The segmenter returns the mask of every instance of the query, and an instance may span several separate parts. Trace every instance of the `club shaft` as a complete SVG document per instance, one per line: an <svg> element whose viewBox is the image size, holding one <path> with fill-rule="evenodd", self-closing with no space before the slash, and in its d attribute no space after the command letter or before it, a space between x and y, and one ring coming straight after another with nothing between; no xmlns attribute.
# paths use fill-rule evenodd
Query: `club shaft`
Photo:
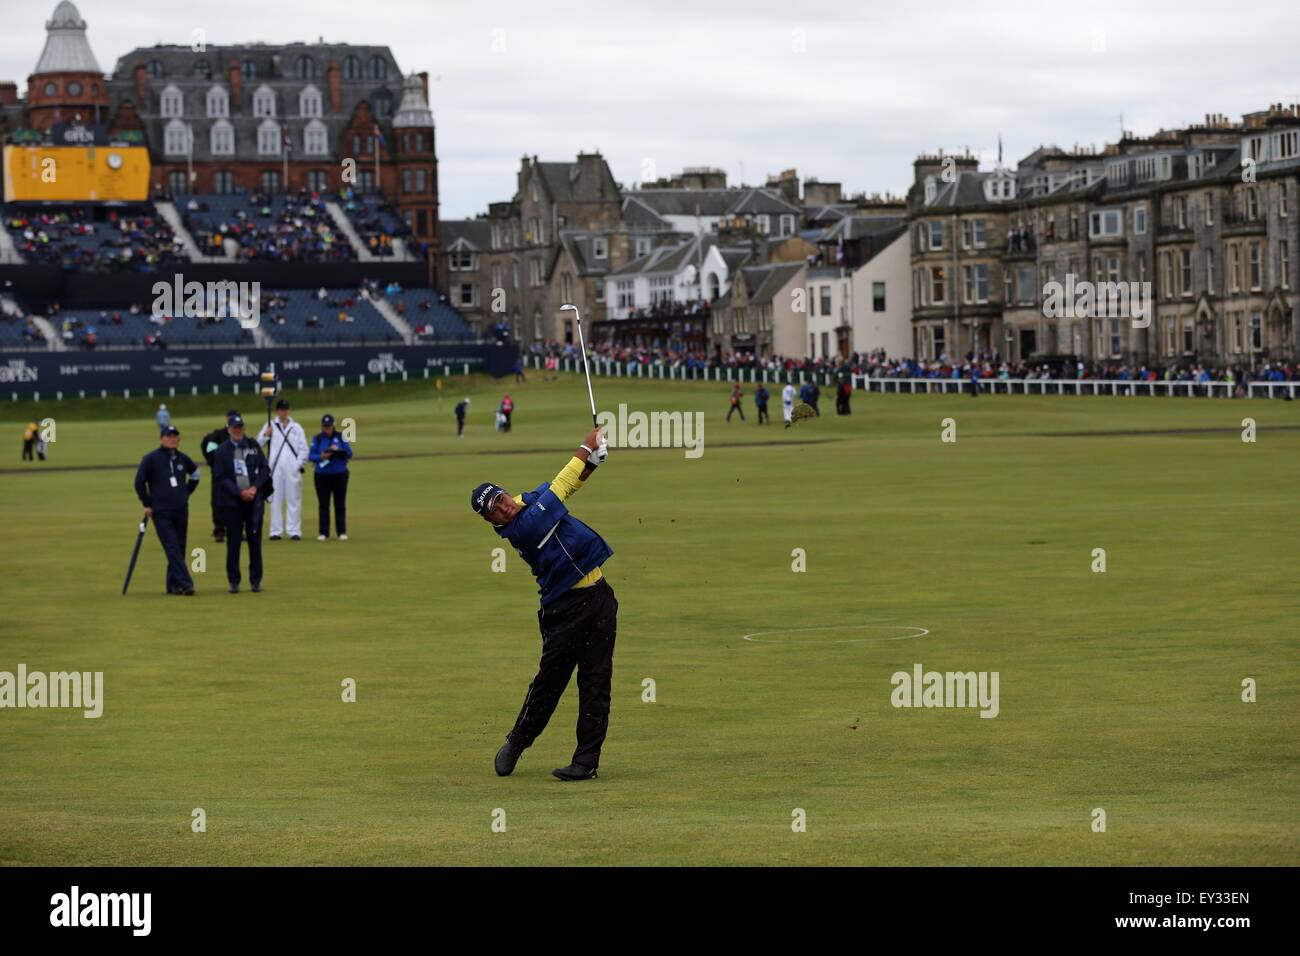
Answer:
<svg viewBox="0 0 1300 956"><path fill-rule="evenodd" d="M579 315L576 322L580 340L580 346L583 355L584 371L589 394L593 422L593 426L598 426L597 415L594 400L594 393L593 393L584 338L582 330L581 320Z"/></svg>

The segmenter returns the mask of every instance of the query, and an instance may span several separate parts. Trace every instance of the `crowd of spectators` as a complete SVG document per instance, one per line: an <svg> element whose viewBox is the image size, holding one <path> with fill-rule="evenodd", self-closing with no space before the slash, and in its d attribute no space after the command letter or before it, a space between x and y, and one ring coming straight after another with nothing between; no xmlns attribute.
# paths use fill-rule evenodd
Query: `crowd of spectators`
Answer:
<svg viewBox="0 0 1300 956"><path fill-rule="evenodd" d="M1133 367L1118 363L1058 363L1054 365L1005 361L996 350L955 360L943 354L936 361L889 357L881 351L841 357L798 358L778 355L759 357L751 353L730 353L722 357L699 346L658 347L601 342L590 345L589 354L594 358L627 364L632 375L638 365L766 371L772 374L784 372L825 373L838 378L845 373L891 379L949 379L971 381L972 373L980 379L1076 380L1192 382L1287 382L1300 380L1300 366L1264 361L1251 365L1217 368L1198 364ZM577 343L548 342L532 344L530 354L544 358L581 359L581 352Z"/></svg>
<svg viewBox="0 0 1300 956"><path fill-rule="evenodd" d="M5 207L3 219L18 252L26 262L59 265L68 270L101 271L152 271L173 266L188 259L180 241L152 205L102 209L103 216L97 216L95 210L82 207L39 209L12 205Z"/></svg>
<svg viewBox="0 0 1300 956"><path fill-rule="evenodd" d="M303 189L292 195L248 194L232 207L227 204L214 211L206 200L191 196L184 204L183 221L196 242L209 256L223 256L225 240L230 239L238 243L238 259L248 261L303 262L335 262L356 260L355 254L346 237L336 229L326 207L326 200L319 193Z"/></svg>

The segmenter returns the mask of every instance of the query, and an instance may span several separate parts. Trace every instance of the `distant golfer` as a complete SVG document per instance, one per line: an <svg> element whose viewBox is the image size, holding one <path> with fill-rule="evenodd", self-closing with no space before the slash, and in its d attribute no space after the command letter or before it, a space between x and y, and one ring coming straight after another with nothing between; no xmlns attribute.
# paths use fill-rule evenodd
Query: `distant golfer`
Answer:
<svg viewBox="0 0 1300 956"><path fill-rule="evenodd" d="M766 384L760 384L757 389L755 395L755 400L758 416L758 424L769 423L768 408L770 393Z"/></svg>
<svg viewBox="0 0 1300 956"><path fill-rule="evenodd" d="M795 401L795 389L792 383L787 382L782 391L783 416L786 427L790 427L793 420L793 413Z"/></svg>
<svg viewBox="0 0 1300 956"><path fill-rule="evenodd" d="M576 667L578 672L579 711L576 748L570 765L551 771L560 781L595 779L607 730L618 603L600 568L613 553L603 538L570 513L565 503L607 457L607 445L598 428L592 430L567 464L553 480L515 497L493 483L481 483L471 493L471 507L511 544L529 566L539 583L542 648L539 670L530 685L519 716L493 761L498 776L511 774L523 752L543 732Z"/></svg>
<svg viewBox="0 0 1300 956"><path fill-rule="evenodd" d="M458 437L463 437L463 430L468 407L470 401L470 397L464 397L455 407L455 414L457 422L457 433Z"/></svg>
<svg viewBox="0 0 1300 956"><path fill-rule="evenodd" d="M745 420L742 403L743 393L739 382L734 382L730 397L730 406L725 420L729 422L733 413L739 412L742 421Z"/></svg>

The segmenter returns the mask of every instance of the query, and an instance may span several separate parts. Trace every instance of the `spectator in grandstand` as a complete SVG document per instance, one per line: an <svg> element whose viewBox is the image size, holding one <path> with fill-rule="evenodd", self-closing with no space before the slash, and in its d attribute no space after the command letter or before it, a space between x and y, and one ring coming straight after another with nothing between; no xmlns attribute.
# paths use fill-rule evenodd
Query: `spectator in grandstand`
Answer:
<svg viewBox="0 0 1300 956"><path fill-rule="evenodd" d="M791 382L787 382L782 391L783 414L786 427L791 427L796 394L794 386Z"/></svg>
<svg viewBox="0 0 1300 956"><path fill-rule="evenodd" d="M301 520L302 476L308 461L308 447L305 433L300 424L289 416L290 402L282 397L276 404L276 418L263 429L260 439L268 444L271 472L275 491L267 500L271 511L269 541L279 541L286 531L291 541L301 540Z"/></svg>
<svg viewBox="0 0 1300 956"><path fill-rule="evenodd" d="M511 420L514 407L514 403L509 393L505 393L498 409L504 420L502 430L507 432L511 430Z"/></svg>
<svg viewBox="0 0 1300 956"><path fill-rule="evenodd" d="M222 426L207 433L201 440L201 452L211 472L213 468L216 452L230 437L228 427ZM213 526L213 538L218 544L225 541L225 523L220 509L218 484L214 479L211 483L210 501ZM239 417L239 411L231 409L226 412L226 421L234 417Z"/></svg>
<svg viewBox="0 0 1300 956"><path fill-rule="evenodd" d="M171 424L171 419L165 403L160 405L155 417L161 435Z"/></svg>
<svg viewBox="0 0 1300 956"><path fill-rule="evenodd" d="M178 450L180 431L169 423L160 434L160 447L145 455L140 461L134 481L135 490L147 517L152 518L157 536L167 558L166 594L193 596L196 590L187 565L188 553L186 545L188 521L188 500L199 483L199 468L188 456Z"/></svg>
<svg viewBox="0 0 1300 956"><path fill-rule="evenodd" d="M247 539L249 552L249 579L252 590L259 593L263 576L261 540L265 496L273 492L269 466L258 445L246 435L243 418L236 413L227 420L229 439L217 449L214 459L213 481L220 485L219 500L226 531L226 569L230 593L238 593L241 582L240 553L242 540Z"/></svg>
<svg viewBox="0 0 1300 956"><path fill-rule="evenodd" d="M729 409L725 420L729 423L733 413L739 412L742 422L745 421L742 404L741 404L743 393L739 381L735 381L733 385L729 398Z"/></svg>
<svg viewBox="0 0 1300 956"><path fill-rule="evenodd" d="M340 541L348 540L346 520L346 500L349 477L349 460L352 456L351 447L342 434L336 430L334 417L328 413L321 419L321 430L312 440L308 458L315 463L314 480L318 501L319 532L317 541L328 541L330 534L330 503L333 499L335 523Z"/></svg>
<svg viewBox="0 0 1300 956"><path fill-rule="evenodd" d="M757 423L761 425L769 422L768 411L768 405L770 394L766 384L759 384L755 393L755 400L757 411Z"/></svg>
<svg viewBox="0 0 1300 956"><path fill-rule="evenodd" d="M463 430L468 407L470 401L469 397L464 397L455 407L455 414L457 421L457 433L458 437L463 437Z"/></svg>

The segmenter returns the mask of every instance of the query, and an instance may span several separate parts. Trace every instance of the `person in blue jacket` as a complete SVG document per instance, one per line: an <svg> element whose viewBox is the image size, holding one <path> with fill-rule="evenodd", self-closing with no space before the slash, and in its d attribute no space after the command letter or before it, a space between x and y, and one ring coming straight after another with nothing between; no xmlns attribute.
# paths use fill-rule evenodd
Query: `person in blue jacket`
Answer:
<svg viewBox="0 0 1300 956"><path fill-rule="evenodd" d="M318 541L328 541L330 534L330 502L333 498L335 522L340 542L348 540L346 517L346 501L349 477L348 462L352 456L352 449L342 434L336 430L334 417L328 413L321 419L321 431L312 440L308 457L314 464L314 480L318 501L319 534Z"/></svg>
<svg viewBox="0 0 1300 956"><path fill-rule="evenodd" d="M194 583L187 566L188 499L200 482L199 468L188 456L178 450L180 431L170 423L162 429L159 448L145 455L140 461L135 478L135 490L147 516L153 520L155 531L167 558L166 594L194 596Z"/></svg>
<svg viewBox="0 0 1300 956"><path fill-rule="evenodd" d="M541 663L513 727L493 761L497 775L509 776L523 753L544 730L570 680L576 666L578 674L579 711L576 748L570 765L551 771L562 782L595 778L607 730L618 602L600 567L612 556L612 549L595 531L569 513L566 502L607 457L607 443L595 428L553 480L515 497L493 483L482 483L471 492L471 506L525 559L538 583L541 607L538 615L542 641Z"/></svg>

